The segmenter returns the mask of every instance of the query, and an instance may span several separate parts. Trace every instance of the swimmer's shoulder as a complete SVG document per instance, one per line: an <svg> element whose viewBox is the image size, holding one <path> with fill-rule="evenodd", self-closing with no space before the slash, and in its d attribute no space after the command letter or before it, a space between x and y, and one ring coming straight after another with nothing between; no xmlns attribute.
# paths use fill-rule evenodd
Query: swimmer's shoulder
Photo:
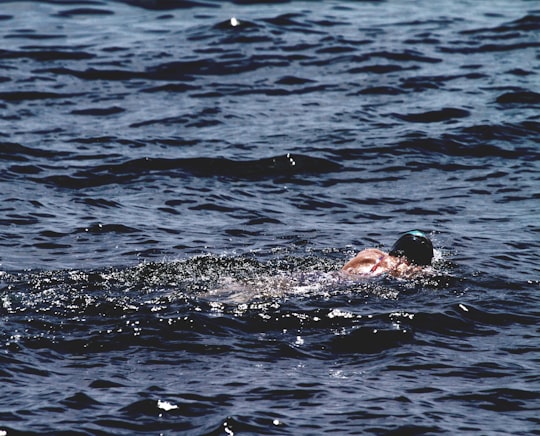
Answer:
<svg viewBox="0 0 540 436"><path fill-rule="evenodd" d="M388 254L379 249L373 248L368 248L359 252L354 258L349 261L342 267L342 271L346 273L355 275L364 274L370 274L372 267L385 258Z"/></svg>

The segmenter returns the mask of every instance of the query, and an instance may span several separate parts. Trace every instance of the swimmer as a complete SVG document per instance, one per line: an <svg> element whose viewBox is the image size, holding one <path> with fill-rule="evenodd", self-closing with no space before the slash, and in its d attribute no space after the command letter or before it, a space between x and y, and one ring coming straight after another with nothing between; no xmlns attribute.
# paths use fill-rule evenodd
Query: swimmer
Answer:
<svg viewBox="0 0 540 436"><path fill-rule="evenodd" d="M341 271L347 275L366 277L374 277L386 274L396 277L405 278L416 276L424 272L426 267L431 265L433 254L433 247L429 238L422 232L418 230L413 230L406 233L399 238L393 246L389 253L373 248L366 249L360 252L352 259L344 265Z"/></svg>

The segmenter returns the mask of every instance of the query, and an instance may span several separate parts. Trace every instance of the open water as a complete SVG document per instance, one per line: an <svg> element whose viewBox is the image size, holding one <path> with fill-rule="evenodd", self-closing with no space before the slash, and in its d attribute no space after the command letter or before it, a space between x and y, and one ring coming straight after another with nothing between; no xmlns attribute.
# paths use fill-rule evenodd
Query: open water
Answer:
<svg viewBox="0 0 540 436"><path fill-rule="evenodd" d="M56 0L0 2L0 435L217 434L540 434L540 257L540 6L527 0L373 1ZM435 272L428 277L408 282L384 277L369 281L348 281L335 273L356 251L371 246L388 248L401 233L414 227L429 232L436 248Z"/></svg>

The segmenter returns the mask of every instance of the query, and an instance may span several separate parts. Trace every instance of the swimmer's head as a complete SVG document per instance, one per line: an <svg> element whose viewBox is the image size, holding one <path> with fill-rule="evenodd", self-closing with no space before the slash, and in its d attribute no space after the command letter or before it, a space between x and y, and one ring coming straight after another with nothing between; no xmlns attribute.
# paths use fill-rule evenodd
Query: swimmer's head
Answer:
<svg viewBox="0 0 540 436"><path fill-rule="evenodd" d="M422 232L418 230L412 230L400 237L393 246L389 254L392 256L401 257L405 257L410 263L421 266L430 265L433 257L433 247L429 238Z"/></svg>

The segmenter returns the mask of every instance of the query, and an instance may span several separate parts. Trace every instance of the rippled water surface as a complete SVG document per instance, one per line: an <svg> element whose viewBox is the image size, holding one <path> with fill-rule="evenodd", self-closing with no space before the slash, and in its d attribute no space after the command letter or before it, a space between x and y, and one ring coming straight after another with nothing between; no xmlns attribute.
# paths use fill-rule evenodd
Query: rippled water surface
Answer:
<svg viewBox="0 0 540 436"><path fill-rule="evenodd" d="M227 1L0 1L0 187L0 434L509 434L540 434L539 318L540 232L540 9L535 1ZM354 282L336 273L356 251L369 246L388 248L402 231L420 227L432 237L437 253L431 275L411 282L387 278Z"/></svg>

